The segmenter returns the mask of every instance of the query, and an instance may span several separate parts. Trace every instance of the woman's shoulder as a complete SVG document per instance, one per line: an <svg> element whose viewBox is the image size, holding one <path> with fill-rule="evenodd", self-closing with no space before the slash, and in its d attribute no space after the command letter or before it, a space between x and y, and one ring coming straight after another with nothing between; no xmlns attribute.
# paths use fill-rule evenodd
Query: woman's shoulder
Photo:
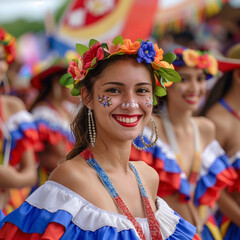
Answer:
<svg viewBox="0 0 240 240"><path fill-rule="evenodd" d="M8 110L10 114L11 112L11 116L12 115L20 111L25 110L26 110L26 108L22 100L17 97L13 96L9 96L5 95L6 96L1 96L2 103L5 107L6 105L7 112Z"/></svg>
<svg viewBox="0 0 240 240"><path fill-rule="evenodd" d="M67 160L63 162L56 167L51 174L49 178L49 180L56 182L78 193L81 188L82 185L85 185L89 169L88 165L86 164L84 159L79 155L71 160Z"/></svg>
<svg viewBox="0 0 240 240"><path fill-rule="evenodd" d="M197 126L199 131L200 137L204 142L205 144L203 145L206 145L213 141L216 137L216 129L214 123L209 119L205 117L195 117L194 120Z"/></svg>
<svg viewBox="0 0 240 240"><path fill-rule="evenodd" d="M156 194L157 196L157 191L159 183L159 176L156 170L143 161L133 161L135 162L131 162L135 167L141 178L141 180L143 180L145 184L150 191L153 197L155 198Z"/></svg>

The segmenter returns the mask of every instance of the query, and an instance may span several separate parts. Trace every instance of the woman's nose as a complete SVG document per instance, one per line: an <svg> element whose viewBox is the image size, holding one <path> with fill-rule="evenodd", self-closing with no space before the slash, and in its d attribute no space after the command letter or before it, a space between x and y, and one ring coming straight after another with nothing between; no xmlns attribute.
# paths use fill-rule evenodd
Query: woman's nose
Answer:
<svg viewBox="0 0 240 240"><path fill-rule="evenodd" d="M133 99L130 99L130 100L122 102L121 105L121 107L123 110L133 108L134 109L139 107L138 103Z"/></svg>
<svg viewBox="0 0 240 240"><path fill-rule="evenodd" d="M192 91L197 91L199 88L199 81L198 83L197 79L192 79L190 86L190 87Z"/></svg>

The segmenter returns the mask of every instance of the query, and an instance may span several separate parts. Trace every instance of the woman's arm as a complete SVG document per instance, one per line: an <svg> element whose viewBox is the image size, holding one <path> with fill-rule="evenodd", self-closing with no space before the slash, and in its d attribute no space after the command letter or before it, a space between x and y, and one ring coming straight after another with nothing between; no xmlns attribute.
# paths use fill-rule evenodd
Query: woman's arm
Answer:
<svg viewBox="0 0 240 240"><path fill-rule="evenodd" d="M223 190L221 193L221 195L218 201L218 204L221 211L223 213L227 216L236 224L240 227L240 206L237 202L227 191L228 190Z"/></svg>
<svg viewBox="0 0 240 240"><path fill-rule="evenodd" d="M31 186L35 184L37 180L37 169L36 167L34 154L33 150L27 150L23 155L18 170L9 165L7 166L0 166L0 187L9 188L19 188L29 186Z"/></svg>

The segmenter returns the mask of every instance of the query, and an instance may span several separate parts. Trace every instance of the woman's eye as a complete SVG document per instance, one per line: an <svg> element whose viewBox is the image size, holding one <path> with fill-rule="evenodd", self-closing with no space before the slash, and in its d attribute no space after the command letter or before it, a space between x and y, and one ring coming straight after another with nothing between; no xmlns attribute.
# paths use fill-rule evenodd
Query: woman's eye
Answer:
<svg viewBox="0 0 240 240"><path fill-rule="evenodd" d="M181 82L185 82L189 79L187 77L183 76L181 76Z"/></svg>
<svg viewBox="0 0 240 240"><path fill-rule="evenodd" d="M120 93L119 89L115 88L110 88L106 90L106 92L115 93Z"/></svg>
<svg viewBox="0 0 240 240"><path fill-rule="evenodd" d="M151 92L147 89L145 88L141 88L136 91L139 93L146 93Z"/></svg>
<svg viewBox="0 0 240 240"><path fill-rule="evenodd" d="M198 79L199 82L201 82L206 80L206 76L199 76Z"/></svg>

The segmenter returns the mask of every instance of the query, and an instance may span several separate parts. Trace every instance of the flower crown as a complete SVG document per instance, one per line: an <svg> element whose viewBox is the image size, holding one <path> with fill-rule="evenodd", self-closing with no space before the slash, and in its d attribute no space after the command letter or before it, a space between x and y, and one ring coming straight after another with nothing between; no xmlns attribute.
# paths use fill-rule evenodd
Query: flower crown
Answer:
<svg viewBox="0 0 240 240"><path fill-rule="evenodd" d="M90 71L96 67L99 61L105 60L115 55L125 55L123 54L135 55L137 56L137 60L140 64L144 61L148 64L153 68L156 81L155 95L153 97L154 104L158 104L157 103L155 96L162 96L166 95L166 86L170 86L173 82L177 82L181 80L180 76L174 69L172 62L175 60L176 56L172 53L163 54L163 50L153 43L149 41L144 41L140 39L132 43L130 39L123 39L122 36L116 36L113 40L106 43L99 43L96 39L91 39L89 43L89 47L81 44L76 44L76 49L80 56L78 59L74 59L69 62L68 72L62 76L60 80L60 84L67 87L71 89L71 93L74 97L81 94L81 88L84 84L82 80L85 78L89 71Z"/></svg>
<svg viewBox="0 0 240 240"><path fill-rule="evenodd" d="M8 64L10 64L12 63L16 56L16 41L14 37L3 29L3 28L0 27L0 45L1 43L4 47L6 54L6 60Z"/></svg>
<svg viewBox="0 0 240 240"><path fill-rule="evenodd" d="M218 64L216 59L210 54L208 52L196 50L185 48L177 48L174 50L174 54L176 54L176 59L173 63L173 64L175 68L183 66L200 68L204 70L207 76L207 80L218 74Z"/></svg>

